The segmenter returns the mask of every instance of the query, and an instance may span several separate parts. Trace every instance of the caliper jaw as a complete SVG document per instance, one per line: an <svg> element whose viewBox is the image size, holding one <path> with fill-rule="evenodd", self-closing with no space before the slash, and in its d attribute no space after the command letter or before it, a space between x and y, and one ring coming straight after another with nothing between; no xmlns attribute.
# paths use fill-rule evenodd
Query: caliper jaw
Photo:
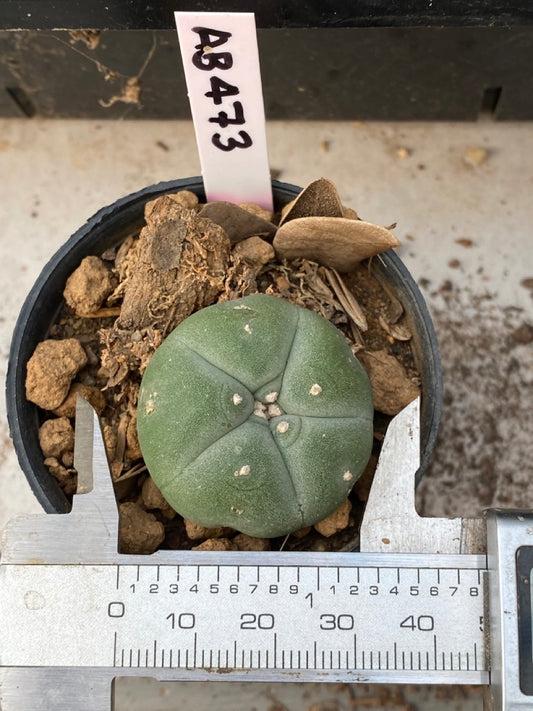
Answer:
<svg viewBox="0 0 533 711"><path fill-rule="evenodd" d="M77 402L76 415L74 463L78 473L78 492L73 498L72 511L67 514L41 514L19 517L11 521L6 527L1 540L2 564L72 564L117 562L118 552L118 532L119 518L115 495L100 424L96 413L88 402L79 397Z"/></svg>
<svg viewBox="0 0 533 711"><path fill-rule="evenodd" d="M486 528L484 519L454 518L455 519L420 517L415 508L415 476L420 464L420 398L417 398L400 412L389 424L363 517L360 536L360 552L455 554L469 554L486 553Z"/></svg>

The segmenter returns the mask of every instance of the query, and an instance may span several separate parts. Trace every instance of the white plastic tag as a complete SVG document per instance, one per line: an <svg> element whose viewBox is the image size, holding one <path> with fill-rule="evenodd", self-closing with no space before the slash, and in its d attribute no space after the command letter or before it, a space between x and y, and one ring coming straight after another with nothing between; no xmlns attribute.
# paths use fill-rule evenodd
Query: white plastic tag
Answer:
<svg viewBox="0 0 533 711"><path fill-rule="evenodd" d="M255 203L272 210L272 193L266 141L265 120L254 13L213 13L175 12L175 18L196 135L207 199L211 201L224 200L236 203Z"/></svg>

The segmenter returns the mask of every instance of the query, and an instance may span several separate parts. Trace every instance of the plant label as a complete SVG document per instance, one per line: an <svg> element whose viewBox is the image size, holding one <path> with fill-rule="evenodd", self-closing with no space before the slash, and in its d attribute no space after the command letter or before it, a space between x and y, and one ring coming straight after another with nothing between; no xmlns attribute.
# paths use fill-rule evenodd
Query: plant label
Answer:
<svg viewBox="0 0 533 711"><path fill-rule="evenodd" d="M272 193L266 141L265 119L254 13L174 12L206 192L208 201L224 200L236 203L255 203L272 210Z"/></svg>

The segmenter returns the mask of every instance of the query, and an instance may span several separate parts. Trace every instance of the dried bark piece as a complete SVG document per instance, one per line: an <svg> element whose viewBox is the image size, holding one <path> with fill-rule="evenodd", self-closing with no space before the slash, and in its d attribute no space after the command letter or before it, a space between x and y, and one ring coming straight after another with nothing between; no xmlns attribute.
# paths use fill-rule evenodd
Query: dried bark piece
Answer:
<svg viewBox="0 0 533 711"><path fill-rule="evenodd" d="M72 338L60 340L49 339L38 344L27 365L27 373L25 386L27 399L46 410L54 410L64 401L69 391L71 382L76 375L87 363L87 355L78 340Z"/></svg>
<svg viewBox="0 0 533 711"><path fill-rule="evenodd" d="M338 273L335 269L325 269L326 276L341 305L350 319L359 328L363 331L368 331L368 325L366 317L362 309L352 293L346 286Z"/></svg>
<svg viewBox="0 0 533 711"><path fill-rule="evenodd" d="M406 325L398 323L389 323L383 316L379 316L379 322L384 331L389 334L394 340L401 341L408 341L412 339L412 334L410 330Z"/></svg>
<svg viewBox="0 0 533 711"><path fill-rule="evenodd" d="M375 409L385 414L393 416L397 414L420 394L420 388L409 378L405 369L399 361L385 350L369 352L362 352L357 355L368 374L371 381Z"/></svg>
<svg viewBox="0 0 533 711"><path fill-rule="evenodd" d="M145 511L134 502L126 502L119 505L119 549L121 553L138 554L152 554L163 541L165 536L164 525L156 519L154 515Z"/></svg>
<svg viewBox="0 0 533 711"><path fill-rule="evenodd" d="M223 228L229 238L232 245L252 236L261 236L271 240L276 231L276 226L263 218L251 213L248 209L244 209L232 203L224 201L215 201L206 204L199 213L200 217L208 218Z"/></svg>
<svg viewBox="0 0 533 711"><path fill-rule="evenodd" d="M350 500L347 499L331 514L327 517L314 525L315 530L322 535L326 537L329 537L340 531L345 529L349 524L350 513L352 506Z"/></svg>
<svg viewBox="0 0 533 711"><path fill-rule="evenodd" d="M52 457L61 458L64 453L71 452L74 448L74 430L67 416L46 420L39 429L39 441L41 449L45 458Z"/></svg>
<svg viewBox="0 0 533 711"><path fill-rule="evenodd" d="M361 261L400 244L397 238L386 228L367 222L339 217L304 217L291 220L282 225L277 231L273 244L279 258L288 260L300 257L317 262L324 266L333 268L342 273L351 271Z"/></svg>
<svg viewBox="0 0 533 711"><path fill-rule="evenodd" d="M251 266L261 267L275 258L275 252L271 244L257 236L252 236L236 244L233 250L233 255L241 259Z"/></svg>
<svg viewBox="0 0 533 711"><path fill-rule="evenodd" d="M148 327L161 330L165 335L191 313L213 303L223 288L224 276L228 265L230 245L224 230L209 219L200 217L165 196L151 203L146 227L140 233L136 263L126 284L120 316L116 324L117 328L134 331Z"/></svg>
<svg viewBox="0 0 533 711"><path fill-rule="evenodd" d="M96 411L98 415L101 415L106 406L106 401L104 396L100 389L95 386L88 385L80 383L73 383L66 398L61 405L53 410L54 414L60 417L64 417L71 418L75 417L76 411L76 404L78 395L87 400Z"/></svg>
<svg viewBox="0 0 533 711"><path fill-rule="evenodd" d="M280 222L280 226L289 221L299 218L313 216L340 217L344 217L344 209L337 190L334 184L329 180L325 178L320 178L307 185L301 192L282 212L282 217Z"/></svg>
<svg viewBox="0 0 533 711"><path fill-rule="evenodd" d="M81 262L79 266L70 276L67 280L63 294L67 304L73 308L77 315L82 316L90 315L99 310L107 297L113 291L114 285L111 273L102 260L96 256L87 256Z"/></svg>

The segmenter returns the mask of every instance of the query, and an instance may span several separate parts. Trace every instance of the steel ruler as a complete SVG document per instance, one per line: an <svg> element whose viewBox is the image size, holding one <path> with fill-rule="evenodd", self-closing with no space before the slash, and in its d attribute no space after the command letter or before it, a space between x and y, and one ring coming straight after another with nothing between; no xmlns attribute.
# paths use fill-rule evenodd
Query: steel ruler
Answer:
<svg viewBox="0 0 533 711"><path fill-rule="evenodd" d="M390 423L364 517L359 552L345 553L162 551L147 557L118 554L118 513L98 420L88 404L80 400L77 411L75 460L80 483L70 514L30 516L14 520L4 532L0 565L0 705L3 711L109 711L112 706L111 682L117 676L148 676L163 680L256 680L471 684L491 685L493 708L531 708L533 690L532 611L533 517L517 512L489 512L487 520L427 519L417 516L414 505L414 479L419 457L419 404L416 400Z"/></svg>

